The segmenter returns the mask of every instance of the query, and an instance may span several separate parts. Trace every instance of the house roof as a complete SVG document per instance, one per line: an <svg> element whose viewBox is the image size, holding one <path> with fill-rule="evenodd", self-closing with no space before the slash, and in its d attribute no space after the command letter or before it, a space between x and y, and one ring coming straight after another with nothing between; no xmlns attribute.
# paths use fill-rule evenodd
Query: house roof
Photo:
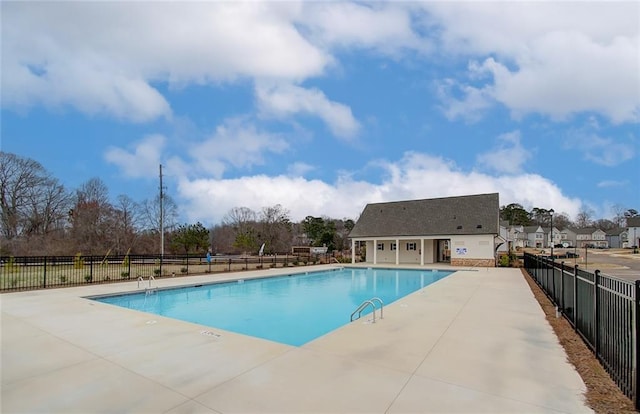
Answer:
<svg viewBox="0 0 640 414"><path fill-rule="evenodd" d="M542 229L541 226L537 225L533 225L535 226L525 226L522 230L526 233L534 233L538 232L539 229ZM543 232L545 231L543 230L542 230Z"/></svg>
<svg viewBox="0 0 640 414"><path fill-rule="evenodd" d="M595 227L586 227L584 228L575 228L571 229L574 233L579 234L592 234L597 231L603 231Z"/></svg>
<svg viewBox="0 0 640 414"><path fill-rule="evenodd" d="M607 230L604 232L608 235L620 235L625 232L626 232L626 228L615 228Z"/></svg>
<svg viewBox="0 0 640 414"><path fill-rule="evenodd" d="M627 227L640 227L640 216L636 216L638 217L629 217L626 219L627 225Z"/></svg>
<svg viewBox="0 0 640 414"><path fill-rule="evenodd" d="M499 193L484 194L454 197L380 203L373 203L366 206L348 237L382 237L407 236L452 235L489 234L499 234Z"/></svg>

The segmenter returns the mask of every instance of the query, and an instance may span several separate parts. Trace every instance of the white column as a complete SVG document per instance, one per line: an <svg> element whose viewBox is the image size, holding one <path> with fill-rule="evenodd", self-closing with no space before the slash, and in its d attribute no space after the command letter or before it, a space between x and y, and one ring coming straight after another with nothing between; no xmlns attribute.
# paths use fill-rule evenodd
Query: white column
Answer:
<svg viewBox="0 0 640 414"><path fill-rule="evenodd" d="M353 264L355 264L355 239L352 239L351 242L351 253L352 257L351 262Z"/></svg>
<svg viewBox="0 0 640 414"><path fill-rule="evenodd" d="M423 266L424 266L424 253L425 255L424 246L424 238L421 238L420 241L420 265Z"/></svg>
<svg viewBox="0 0 640 414"><path fill-rule="evenodd" d="M399 239L397 239L395 240L396 246L396 253L395 264L398 265L399 265L399 256L400 246Z"/></svg>
<svg viewBox="0 0 640 414"><path fill-rule="evenodd" d="M373 241L373 264L377 264L377 241L375 238Z"/></svg>

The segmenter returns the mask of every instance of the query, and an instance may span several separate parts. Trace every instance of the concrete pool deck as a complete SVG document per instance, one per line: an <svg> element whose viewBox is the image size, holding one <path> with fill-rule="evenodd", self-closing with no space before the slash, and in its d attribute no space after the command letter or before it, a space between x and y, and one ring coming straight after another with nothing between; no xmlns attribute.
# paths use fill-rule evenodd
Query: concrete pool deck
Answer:
<svg viewBox="0 0 640 414"><path fill-rule="evenodd" d="M461 270L384 308L384 319L373 324L360 319L298 348L87 300L84 296L138 290L135 282L1 294L1 411L5 413L100 413L340 413L574 413L593 412L584 404L585 385L567 358L519 269L501 268ZM230 274L158 279L153 286L164 287L280 273L280 269ZM300 268L283 270L288 275Z"/></svg>

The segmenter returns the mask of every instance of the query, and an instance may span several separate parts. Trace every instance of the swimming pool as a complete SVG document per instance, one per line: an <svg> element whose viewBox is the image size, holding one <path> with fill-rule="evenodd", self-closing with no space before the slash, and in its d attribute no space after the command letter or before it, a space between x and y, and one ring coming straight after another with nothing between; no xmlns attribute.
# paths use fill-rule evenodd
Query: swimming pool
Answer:
<svg viewBox="0 0 640 414"><path fill-rule="evenodd" d="M363 301L378 297L387 305L452 273L452 271L346 268L326 271L202 285L114 296L91 298L102 302L257 337L295 346L299 346L349 323L351 314ZM371 311L370 307L363 312L364 316Z"/></svg>

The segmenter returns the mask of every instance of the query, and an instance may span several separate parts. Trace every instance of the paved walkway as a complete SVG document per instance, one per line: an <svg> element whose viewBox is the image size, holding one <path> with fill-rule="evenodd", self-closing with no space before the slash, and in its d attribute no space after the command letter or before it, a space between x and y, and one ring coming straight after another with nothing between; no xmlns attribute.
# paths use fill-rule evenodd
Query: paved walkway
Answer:
<svg viewBox="0 0 640 414"><path fill-rule="evenodd" d="M374 324L356 321L303 346L293 347L86 300L81 296L137 289L136 282L6 294L0 296L2 311L1 412L99 413L124 413L429 413L591 413L582 400L585 386L572 366L518 269L476 269L472 271L460 271L385 308L384 319ZM200 283L224 277L208 276L157 280L159 286Z"/></svg>

